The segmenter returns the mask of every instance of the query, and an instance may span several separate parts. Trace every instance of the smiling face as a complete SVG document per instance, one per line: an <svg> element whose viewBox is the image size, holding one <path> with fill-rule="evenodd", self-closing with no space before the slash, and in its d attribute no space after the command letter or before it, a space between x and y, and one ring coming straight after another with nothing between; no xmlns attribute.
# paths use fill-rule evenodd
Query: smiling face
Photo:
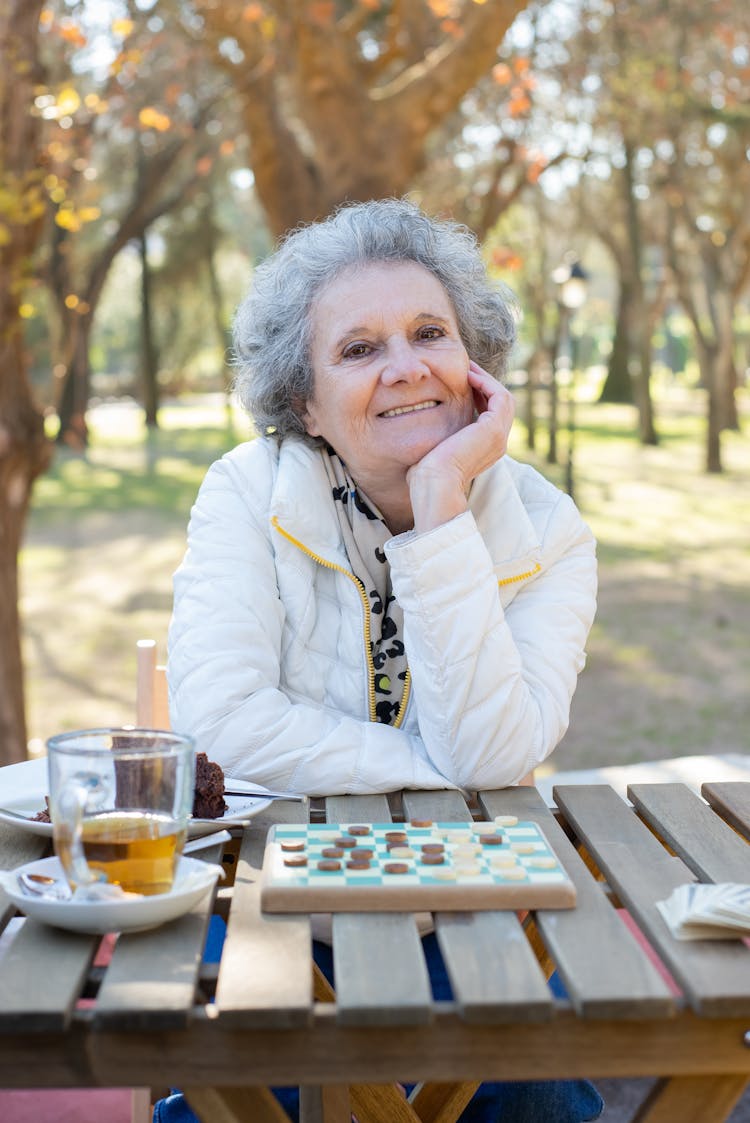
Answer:
<svg viewBox="0 0 750 1123"><path fill-rule="evenodd" d="M414 262L398 263L374 263L344 271L320 293L312 309L312 361L315 391L302 414L308 434L324 438L346 463L353 478L376 503L385 489L404 485L406 471L442 441L472 421L473 397L467 378L469 358L461 340L453 306L443 286L428 270Z"/></svg>

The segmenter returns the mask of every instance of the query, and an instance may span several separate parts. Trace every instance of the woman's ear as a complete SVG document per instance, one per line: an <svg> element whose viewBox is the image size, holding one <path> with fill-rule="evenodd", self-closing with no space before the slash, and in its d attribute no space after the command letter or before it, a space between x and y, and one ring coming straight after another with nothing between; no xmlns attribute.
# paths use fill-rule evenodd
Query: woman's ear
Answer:
<svg viewBox="0 0 750 1123"><path fill-rule="evenodd" d="M308 401L298 399L295 403L295 411L300 419L308 435L314 437L320 435L320 431L316 424L314 405Z"/></svg>

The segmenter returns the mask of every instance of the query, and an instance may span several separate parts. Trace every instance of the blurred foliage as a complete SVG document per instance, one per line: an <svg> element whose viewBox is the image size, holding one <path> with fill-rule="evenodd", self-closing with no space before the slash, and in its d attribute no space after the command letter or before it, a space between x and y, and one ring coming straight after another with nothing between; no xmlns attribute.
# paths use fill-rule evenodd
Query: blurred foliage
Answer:
<svg viewBox="0 0 750 1123"><path fill-rule="evenodd" d="M47 409L56 408L74 359L76 333L86 327L93 399L142 394L140 265L133 237L144 230L153 287L153 324L162 393L220 389L228 385L227 352L232 314L258 261L274 241L255 173L268 156L251 121L253 97L273 97L280 122L313 163L336 152L344 137L345 67L372 103L399 82L405 88L433 64L433 52L460 53L483 5L470 0L423 0L407 6L384 0L288 5L207 0L49 0L41 21L45 75L34 107L43 124L43 196L49 226L22 309L35 386ZM416 170L409 188L428 209L451 213L483 236L490 269L518 294L523 316L517 366L539 355L549 371L554 367L558 293L550 274L568 250L577 254L590 274L589 300L576 319L580 362L603 367L624 353L630 376L650 387L650 362L688 373L713 395L718 431L732 425L732 398L748 367L747 294L750 275L750 19L744 0L619 0L531 0L462 98L429 120L422 171ZM316 51L320 36L327 37L331 62L325 82L333 117L314 119L313 100L324 94ZM351 152L364 169L381 159L363 134ZM624 349L614 345L617 305L626 312ZM394 99L391 117L394 153L400 103Z"/></svg>

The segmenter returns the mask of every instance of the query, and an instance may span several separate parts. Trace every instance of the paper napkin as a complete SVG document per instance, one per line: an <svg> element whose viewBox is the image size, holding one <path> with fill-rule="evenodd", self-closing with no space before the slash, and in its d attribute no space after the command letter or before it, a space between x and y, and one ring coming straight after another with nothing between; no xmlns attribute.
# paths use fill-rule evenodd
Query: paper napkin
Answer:
<svg viewBox="0 0 750 1123"><path fill-rule="evenodd" d="M657 902L657 907L674 937L681 940L702 939L736 939L750 936L750 885L737 883L703 884L690 883L679 886L666 900Z"/></svg>

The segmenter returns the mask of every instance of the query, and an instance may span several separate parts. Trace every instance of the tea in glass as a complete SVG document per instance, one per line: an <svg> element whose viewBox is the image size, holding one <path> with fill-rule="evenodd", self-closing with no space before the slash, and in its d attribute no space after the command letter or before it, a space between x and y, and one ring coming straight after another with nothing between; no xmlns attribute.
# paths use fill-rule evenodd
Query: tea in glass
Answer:
<svg viewBox="0 0 750 1123"><path fill-rule="evenodd" d="M49 758L50 802L55 849L72 889L104 880L126 891L150 896L170 891L184 843L193 798L195 761L192 739L165 731L134 729L99 729L59 735L48 741Z"/></svg>

